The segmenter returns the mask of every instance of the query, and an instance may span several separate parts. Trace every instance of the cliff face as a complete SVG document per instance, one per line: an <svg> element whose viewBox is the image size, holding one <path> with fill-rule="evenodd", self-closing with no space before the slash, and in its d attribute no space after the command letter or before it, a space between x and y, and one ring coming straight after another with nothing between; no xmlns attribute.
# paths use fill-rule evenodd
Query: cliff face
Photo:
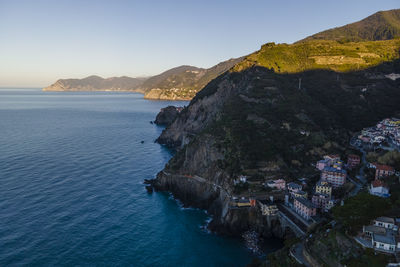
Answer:
<svg viewBox="0 0 400 267"><path fill-rule="evenodd" d="M300 177L310 170L310 163L315 161L325 153L329 153L331 144L339 149L346 146L352 132L373 124L380 119L400 112L400 79L395 80L388 78L390 73L400 73L400 61L392 61L365 70L342 73L324 70L312 70L301 73L287 74L280 74L264 67L251 67L238 72L228 72L209 83L162 133L157 141L167 145L181 148L157 177L154 184L157 189L170 191L185 204L206 209L214 216L209 228L225 233L239 233L250 228L281 235L285 232L278 227L274 229L262 226L262 221L254 210L229 209L229 202L234 194L233 179L243 173L252 173L264 177Z"/></svg>
<svg viewBox="0 0 400 267"><path fill-rule="evenodd" d="M165 126L169 125L175 120L181 110L182 109L174 106L169 106L165 108L162 108L160 112L157 114L156 118L155 123L159 125L163 125Z"/></svg>
<svg viewBox="0 0 400 267"><path fill-rule="evenodd" d="M90 76L83 79L61 79L57 81L53 84L48 87L43 88L43 91L129 91L142 92L137 88L147 79L143 78L117 77L115 77L104 79L98 76Z"/></svg>

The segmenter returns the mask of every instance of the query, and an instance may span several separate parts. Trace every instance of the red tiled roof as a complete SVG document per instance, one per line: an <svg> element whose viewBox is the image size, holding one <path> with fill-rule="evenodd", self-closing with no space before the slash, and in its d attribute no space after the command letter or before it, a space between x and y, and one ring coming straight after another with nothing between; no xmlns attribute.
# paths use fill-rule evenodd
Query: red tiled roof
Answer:
<svg viewBox="0 0 400 267"><path fill-rule="evenodd" d="M383 182L380 180L375 180L371 183L373 187L387 187L387 185Z"/></svg>
<svg viewBox="0 0 400 267"><path fill-rule="evenodd" d="M394 171L394 168L390 166L386 165L384 165L376 164L376 168L380 170L389 171Z"/></svg>

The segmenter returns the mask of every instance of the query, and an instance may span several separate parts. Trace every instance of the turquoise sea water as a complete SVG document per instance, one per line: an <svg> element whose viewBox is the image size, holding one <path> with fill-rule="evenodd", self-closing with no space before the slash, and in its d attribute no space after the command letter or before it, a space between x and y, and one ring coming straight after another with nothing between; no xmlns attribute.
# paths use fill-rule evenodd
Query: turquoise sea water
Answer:
<svg viewBox="0 0 400 267"><path fill-rule="evenodd" d="M171 104L183 105L188 103L144 100L140 94L103 92L86 93L42 92L37 89L0 89L0 266L19 266L23 265L38 266L192 266L245 266L254 256L239 239L228 238L208 233L205 229L208 217L202 210L184 209L167 193L147 194L142 183L144 179L152 179L172 155L170 151L154 142L163 129L149 123L161 108ZM280 245L272 241L266 250L272 250Z"/></svg>

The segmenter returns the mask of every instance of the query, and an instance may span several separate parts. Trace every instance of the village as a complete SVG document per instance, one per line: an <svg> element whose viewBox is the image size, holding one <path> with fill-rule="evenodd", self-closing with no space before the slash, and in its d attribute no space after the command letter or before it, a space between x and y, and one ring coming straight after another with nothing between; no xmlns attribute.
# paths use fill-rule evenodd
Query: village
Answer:
<svg viewBox="0 0 400 267"><path fill-rule="evenodd" d="M366 192L380 198L390 198L390 187L387 181L388 177L394 177L399 180L400 174L393 166L366 161L366 151L375 151L378 146L382 149L400 151L400 120L394 118L382 120L374 127L365 129L355 138L350 141L350 146L359 151L361 155L348 153L346 162L337 155L326 155L315 163L315 170L319 172L319 180L314 184L310 184L307 178L300 178L295 181L289 181L283 177L266 181L261 184L268 193L239 194L232 197L231 208L252 208L259 209L262 215L269 221L274 218L282 220L295 232L298 237L306 237L308 232L321 222L331 220L330 211L335 205L343 205L345 199L355 196L360 192ZM399 232L400 218L384 217L378 217L358 230L358 234L352 238L363 247L374 249L377 253L400 254L400 237ZM233 181L235 186L244 187L252 182L244 174ZM354 174L353 178L349 173Z"/></svg>

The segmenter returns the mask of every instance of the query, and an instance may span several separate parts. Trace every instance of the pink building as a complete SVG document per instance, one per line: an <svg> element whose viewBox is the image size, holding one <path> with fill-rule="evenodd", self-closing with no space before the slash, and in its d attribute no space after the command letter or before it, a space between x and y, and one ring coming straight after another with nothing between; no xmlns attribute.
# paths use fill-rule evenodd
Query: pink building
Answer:
<svg viewBox="0 0 400 267"><path fill-rule="evenodd" d="M267 186L273 188L279 189L280 190L284 190L286 187L286 181L282 179L278 179L276 180L275 180L267 182Z"/></svg>
<svg viewBox="0 0 400 267"><path fill-rule="evenodd" d="M341 186L346 182L347 172L344 170L340 168L326 167L321 173L321 181L325 181L329 183L335 188L337 188Z"/></svg>
<svg viewBox="0 0 400 267"><path fill-rule="evenodd" d="M330 165L328 160L324 160L326 159L322 160L321 160L317 162L316 167L317 169L321 171L326 167Z"/></svg>
<svg viewBox="0 0 400 267"><path fill-rule="evenodd" d="M313 203L312 204L309 200L302 198L295 198L294 203L294 208L296 212L297 213L302 217L307 220L309 220L311 217L316 215L316 208Z"/></svg>
<svg viewBox="0 0 400 267"><path fill-rule="evenodd" d="M349 168L353 168L359 165L360 163L360 158L359 156L354 154L350 154L348 157L348 161L347 164Z"/></svg>

